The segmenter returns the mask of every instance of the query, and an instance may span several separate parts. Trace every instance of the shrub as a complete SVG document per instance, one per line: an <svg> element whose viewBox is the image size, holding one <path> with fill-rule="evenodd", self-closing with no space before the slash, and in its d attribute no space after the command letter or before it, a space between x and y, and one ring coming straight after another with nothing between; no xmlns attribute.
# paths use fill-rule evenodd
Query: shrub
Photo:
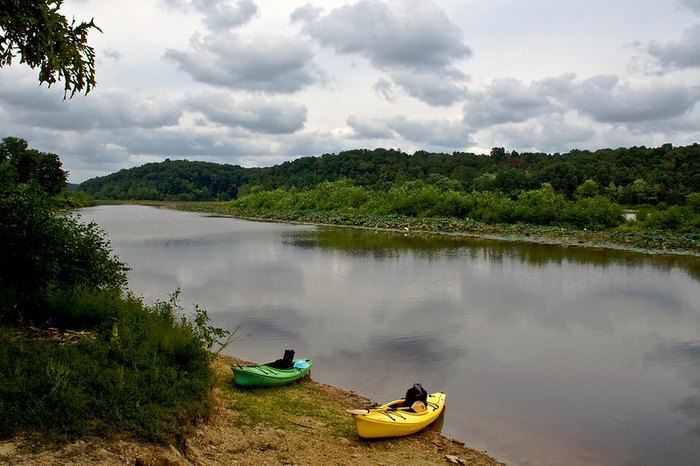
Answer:
<svg viewBox="0 0 700 466"><path fill-rule="evenodd" d="M560 194L556 194L550 185L546 184L542 188L537 190L527 191L521 194L515 204L514 219L521 222L539 225L548 225L556 223L560 212L564 209L567 204L566 199Z"/></svg>
<svg viewBox="0 0 700 466"><path fill-rule="evenodd" d="M0 419L0 436L10 436L22 431L41 433L57 440L69 439L82 435L102 435L120 432L128 432L142 439L161 441L175 434L192 420L207 415L210 389L213 382L208 347L213 328L204 321L196 322L175 315L179 307L172 301L146 306L142 300L131 295L119 296L110 291L93 294L81 290L72 296L67 292L54 295L54 309L72 305L80 309L72 317L93 319L94 331L73 339L27 338L20 331L0 328ZM108 310L99 311L99 306L107 306ZM91 316L91 310L98 311L98 316ZM67 307L60 311L68 315Z"/></svg>
<svg viewBox="0 0 700 466"><path fill-rule="evenodd" d="M624 211L622 207L609 201L606 197L600 196L595 196L591 198L584 198L572 203L568 203L560 217L563 222L579 228L590 228L597 229L609 227L616 227L624 222Z"/></svg>
<svg viewBox="0 0 700 466"><path fill-rule="evenodd" d="M107 239L94 223L81 224L75 216L53 213L50 200L43 191L30 184L22 184L3 190L0 194L0 283L0 324L35 323L46 317L40 310L49 291L53 289L71 289L76 286L91 290L121 288L126 285L126 266L113 256Z"/></svg>

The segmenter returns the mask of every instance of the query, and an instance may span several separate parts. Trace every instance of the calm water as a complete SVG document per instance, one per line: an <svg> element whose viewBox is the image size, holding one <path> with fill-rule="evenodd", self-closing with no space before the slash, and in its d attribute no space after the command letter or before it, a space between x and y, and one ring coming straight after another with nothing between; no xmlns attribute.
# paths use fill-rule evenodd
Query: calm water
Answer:
<svg viewBox="0 0 700 466"><path fill-rule="evenodd" d="M108 234L117 255L131 266L130 288L148 299L164 299L179 286L184 306L196 303L208 310L215 325L230 329L243 322L242 337L227 350L231 354L254 362L279 358L285 348L294 348L298 356L314 357L313 379L356 391L378 402L400 397L412 383L419 381L430 391L445 391L449 396L443 432L513 465L700 465L700 260L694 258L654 257L618 252L454 238L412 237L397 233L252 222L137 206L107 206L81 210L84 221L96 221Z"/></svg>

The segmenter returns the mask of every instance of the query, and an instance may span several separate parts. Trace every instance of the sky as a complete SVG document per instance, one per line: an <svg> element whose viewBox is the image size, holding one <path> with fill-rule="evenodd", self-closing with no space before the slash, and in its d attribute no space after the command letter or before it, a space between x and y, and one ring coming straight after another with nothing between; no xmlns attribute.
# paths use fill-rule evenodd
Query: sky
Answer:
<svg viewBox="0 0 700 466"><path fill-rule="evenodd" d="M103 32L91 31L89 41L96 51L97 87L89 93L64 100L62 82L50 87L38 83L37 72L17 61L0 71L0 137L24 137L32 148L59 155L72 183L169 158L263 167L298 158L355 149L391 148L410 153L417 151L489 153L492 147L550 153L636 146L687 145L700 140L700 0L360 0L356 1L232 0L65 0L60 12L77 22L93 19Z"/></svg>

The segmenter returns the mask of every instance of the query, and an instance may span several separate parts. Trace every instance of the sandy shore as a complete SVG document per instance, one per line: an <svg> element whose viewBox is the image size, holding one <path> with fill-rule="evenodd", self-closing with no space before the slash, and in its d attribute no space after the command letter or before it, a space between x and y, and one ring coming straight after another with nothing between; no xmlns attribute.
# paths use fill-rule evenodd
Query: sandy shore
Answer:
<svg viewBox="0 0 700 466"><path fill-rule="evenodd" d="M212 363L218 378L213 394L213 413L209 419L199 424L190 432L168 445L147 444L130 439L87 438L56 448L36 448L36 439L18 438L0 442L0 463L13 466L66 465L84 466L93 465L180 466L247 465L429 465L456 464L480 466L504 465L485 453L468 448L461 441L444 437L440 433L440 422L419 433L408 437L376 441L364 441L355 434L351 416L345 412L344 408L358 408L371 405L371 401L359 395L308 379L298 382L294 389L295 396L313 403L325 414L322 418L311 414L289 420L285 428L265 422L251 422L239 408L243 393L233 385L230 366L241 361L221 355ZM245 403L265 403L265 399L256 400L254 392L245 395Z"/></svg>

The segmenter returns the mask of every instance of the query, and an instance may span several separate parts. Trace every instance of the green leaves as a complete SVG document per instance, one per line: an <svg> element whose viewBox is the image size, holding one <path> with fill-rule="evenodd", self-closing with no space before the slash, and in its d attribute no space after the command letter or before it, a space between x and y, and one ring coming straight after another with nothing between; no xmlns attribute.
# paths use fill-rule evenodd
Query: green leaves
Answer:
<svg viewBox="0 0 700 466"><path fill-rule="evenodd" d="M95 51L87 42L88 33L93 29L101 31L92 21L76 23L75 19L70 22L59 11L64 0L0 0L0 67L10 65L16 56L20 56L20 63L25 63L32 68L39 69L38 79L40 83L47 83L49 87L59 81L64 80L64 98L84 91L86 95L95 85Z"/></svg>

